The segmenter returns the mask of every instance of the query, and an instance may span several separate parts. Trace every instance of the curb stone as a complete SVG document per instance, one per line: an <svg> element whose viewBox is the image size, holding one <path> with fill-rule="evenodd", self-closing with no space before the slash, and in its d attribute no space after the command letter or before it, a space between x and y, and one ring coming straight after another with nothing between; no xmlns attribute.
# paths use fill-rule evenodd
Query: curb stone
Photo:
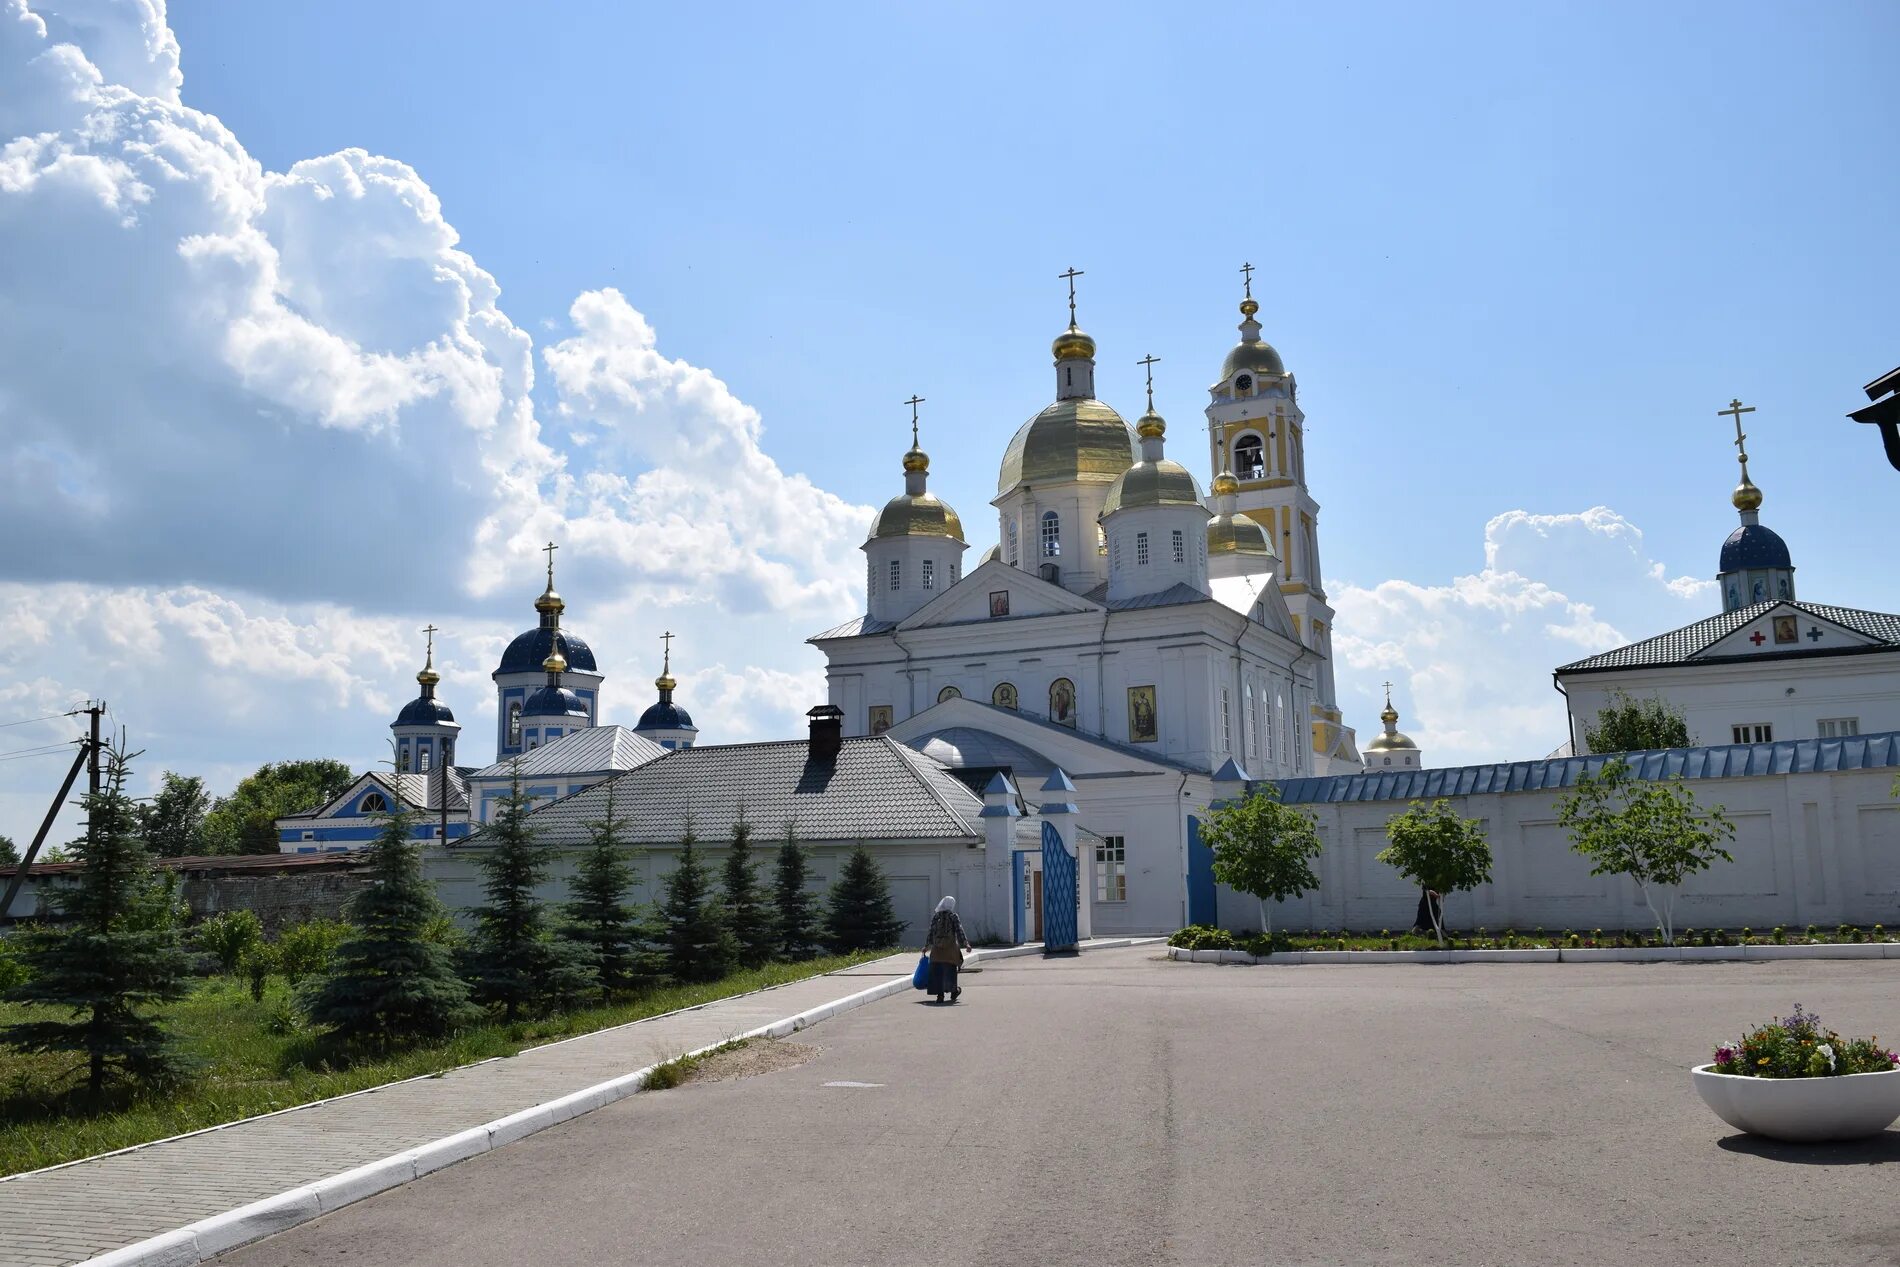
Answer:
<svg viewBox="0 0 1900 1267"><path fill-rule="evenodd" d="M280 1232L637 1093L657 1066L649 1066L426 1144L85 1260L77 1267L192 1267L227 1251ZM782 1038L829 1018L912 988L909 972L888 981L689 1052L687 1056L703 1055L732 1042L756 1038ZM969 962L1042 953L1038 944L972 952ZM1092 940L1081 947L1087 950L1111 949L1163 940L1157 937Z"/></svg>
<svg viewBox="0 0 1900 1267"><path fill-rule="evenodd" d="M1274 966L1305 966L1390 964L1604 962L1748 962L1785 959L1832 960L1900 959L1900 942L1786 946L1718 946L1557 948L1514 950L1327 951L1293 951L1259 957L1237 950L1194 950L1167 946L1167 957L1180 962Z"/></svg>

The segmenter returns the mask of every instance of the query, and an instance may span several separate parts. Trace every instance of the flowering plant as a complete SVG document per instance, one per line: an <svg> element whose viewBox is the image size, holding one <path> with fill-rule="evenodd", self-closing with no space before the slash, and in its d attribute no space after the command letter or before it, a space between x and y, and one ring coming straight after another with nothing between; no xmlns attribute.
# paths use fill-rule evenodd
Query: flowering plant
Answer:
<svg viewBox="0 0 1900 1267"><path fill-rule="evenodd" d="M1768 1078L1819 1077L1892 1071L1900 1067L1900 1053L1880 1046L1877 1035L1866 1039L1843 1039L1837 1032L1821 1027L1818 1016L1804 1012L1797 1002L1792 1014L1752 1030L1739 1040L1719 1043L1714 1051L1714 1072Z"/></svg>

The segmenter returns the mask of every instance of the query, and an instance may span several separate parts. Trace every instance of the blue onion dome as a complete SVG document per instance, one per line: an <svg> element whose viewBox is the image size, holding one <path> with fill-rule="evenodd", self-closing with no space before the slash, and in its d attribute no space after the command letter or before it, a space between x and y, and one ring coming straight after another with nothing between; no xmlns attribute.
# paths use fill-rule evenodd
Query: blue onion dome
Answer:
<svg viewBox="0 0 1900 1267"><path fill-rule="evenodd" d="M1741 525L1730 534L1721 547L1719 569L1723 573L1743 571L1751 569L1792 569L1790 552L1785 542L1777 533L1758 523Z"/></svg>
<svg viewBox="0 0 1900 1267"><path fill-rule="evenodd" d="M539 671L550 654L558 650L566 661L568 669L592 673L597 671L595 658L586 642L566 628L554 629L539 627L520 634L508 646L496 671L497 675Z"/></svg>
<svg viewBox="0 0 1900 1267"><path fill-rule="evenodd" d="M395 722L396 726L423 726L454 721L453 713L446 704L430 695L424 695L413 700L404 706Z"/></svg>
<svg viewBox="0 0 1900 1267"><path fill-rule="evenodd" d="M521 714L523 718L548 717L587 716L588 712L585 702L573 691L564 687L549 685L537 690L527 698Z"/></svg>
<svg viewBox="0 0 1900 1267"><path fill-rule="evenodd" d="M655 703L643 712L635 729L639 731L684 729L693 728L692 718L688 712L674 703L669 698Z"/></svg>

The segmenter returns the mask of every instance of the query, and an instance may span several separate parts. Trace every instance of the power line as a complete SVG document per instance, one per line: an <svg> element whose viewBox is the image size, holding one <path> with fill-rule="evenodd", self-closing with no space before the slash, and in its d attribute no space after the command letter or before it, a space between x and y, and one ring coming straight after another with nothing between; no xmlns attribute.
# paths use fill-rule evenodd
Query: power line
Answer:
<svg viewBox="0 0 1900 1267"><path fill-rule="evenodd" d="M24 755L35 752L65 749L69 750L71 746L71 741L63 741L55 743L36 745L25 748L0 752L0 757L15 755Z"/></svg>
<svg viewBox="0 0 1900 1267"><path fill-rule="evenodd" d="M0 756L0 762L5 762L54 755L70 751L70 745L61 745L55 747L39 750L27 750L4 756Z"/></svg>
<svg viewBox="0 0 1900 1267"><path fill-rule="evenodd" d="M54 714L10 722L0 723L0 728L7 728L70 717L75 714L68 712Z"/></svg>

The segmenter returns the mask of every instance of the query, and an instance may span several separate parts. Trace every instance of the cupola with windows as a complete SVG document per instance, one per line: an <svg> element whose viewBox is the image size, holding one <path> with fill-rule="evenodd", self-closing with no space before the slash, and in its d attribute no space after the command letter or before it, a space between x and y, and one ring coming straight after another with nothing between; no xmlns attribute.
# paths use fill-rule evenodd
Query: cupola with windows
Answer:
<svg viewBox="0 0 1900 1267"><path fill-rule="evenodd" d="M1422 758L1418 745L1409 737L1397 730L1399 716L1391 701L1391 683L1385 685L1385 705L1380 715L1384 728L1383 732L1366 745L1364 756L1366 773L1376 773L1391 769L1420 769Z"/></svg>
<svg viewBox="0 0 1900 1267"><path fill-rule="evenodd" d="M900 622L960 579L962 555L967 548L960 519L953 509L928 492L929 455L920 448L917 411L924 398L914 396L908 403L913 409L911 446L902 459L906 491L886 503L862 548L867 556L866 612L873 621Z"/></svg>
<svg viewBox="0 0 1900 1267"><path fill-rule="evenodd" d="M582 703L589 727L597 723L600 687L604 679L586 642L561 624L566 604L554 588L553 558L558 546L551 542L542 549L548 554L546 587L534 604L539 617L537 626L517 636L504 651L501 662L491 676L497 691L497 760L519 755L529 748L523 722L529 700L544 688L547 660L559 657L563 666L560 675L562 689Z"/></svg>
<svg viewBox="0 0 1900 1267"><path fill-rule="evenodd" d="M460 728L448 706L435 695L440 676L433 666L433 636L438 629L431 624L424 631L428 639L424 667L415 675L421 693L401 709L391 728L395 741L398 772L424 773L454 763L456 742Z"/></svg>
<svg viewBox="0 0 1900 1267"><path fill-rule="evenodd" d="M1725 613L1758 602L1795 599L1794 567L1787 544L1778 534L1761 523L1758 511L1764 500L1762 492L1750 479L1741 414L1754 411L1736 399L1721 413L1735 417L1740 481L1730 498L1739 515L1740 525L1727 536L1720 550L1717 579Z"/></svg>
<svg viewBox="0 0 1900 1267"><path fill-rule="evenodd" d="M1153 408L1151 371L1156 358L1149 357L1142 363L1149 366L1148 409L1137 424L1141 458L1109 484L1100 521L1110 552L1108 598L1114 600L1159 593L1181 583L1203 592L1207 589L1207 527L1209 516L1194 478L1183 466L1165 457L1166 422Z"/></svg>
<svg viewBox="0 0 1900 1267"><path fill-rule="evenodd" d="M670 631L662 635L664 645L662 674L654 681L659 699L642 713L634 732L668 749L687 749L693 746L698 732L689 713L675 702L673 696L678 684L670 673L670 643L674 636Z"/></svg>
<svg viewBox="0 0 1900 1267"><path fill-rule="evenodd" d="M1211 483L1215 511L1205 527L1210 577L1251 576L1272 572L1278 565L1278 556L1267 533L1254 519L1237 509L1239 482L1232 472L1224 470Z"/></svg>

